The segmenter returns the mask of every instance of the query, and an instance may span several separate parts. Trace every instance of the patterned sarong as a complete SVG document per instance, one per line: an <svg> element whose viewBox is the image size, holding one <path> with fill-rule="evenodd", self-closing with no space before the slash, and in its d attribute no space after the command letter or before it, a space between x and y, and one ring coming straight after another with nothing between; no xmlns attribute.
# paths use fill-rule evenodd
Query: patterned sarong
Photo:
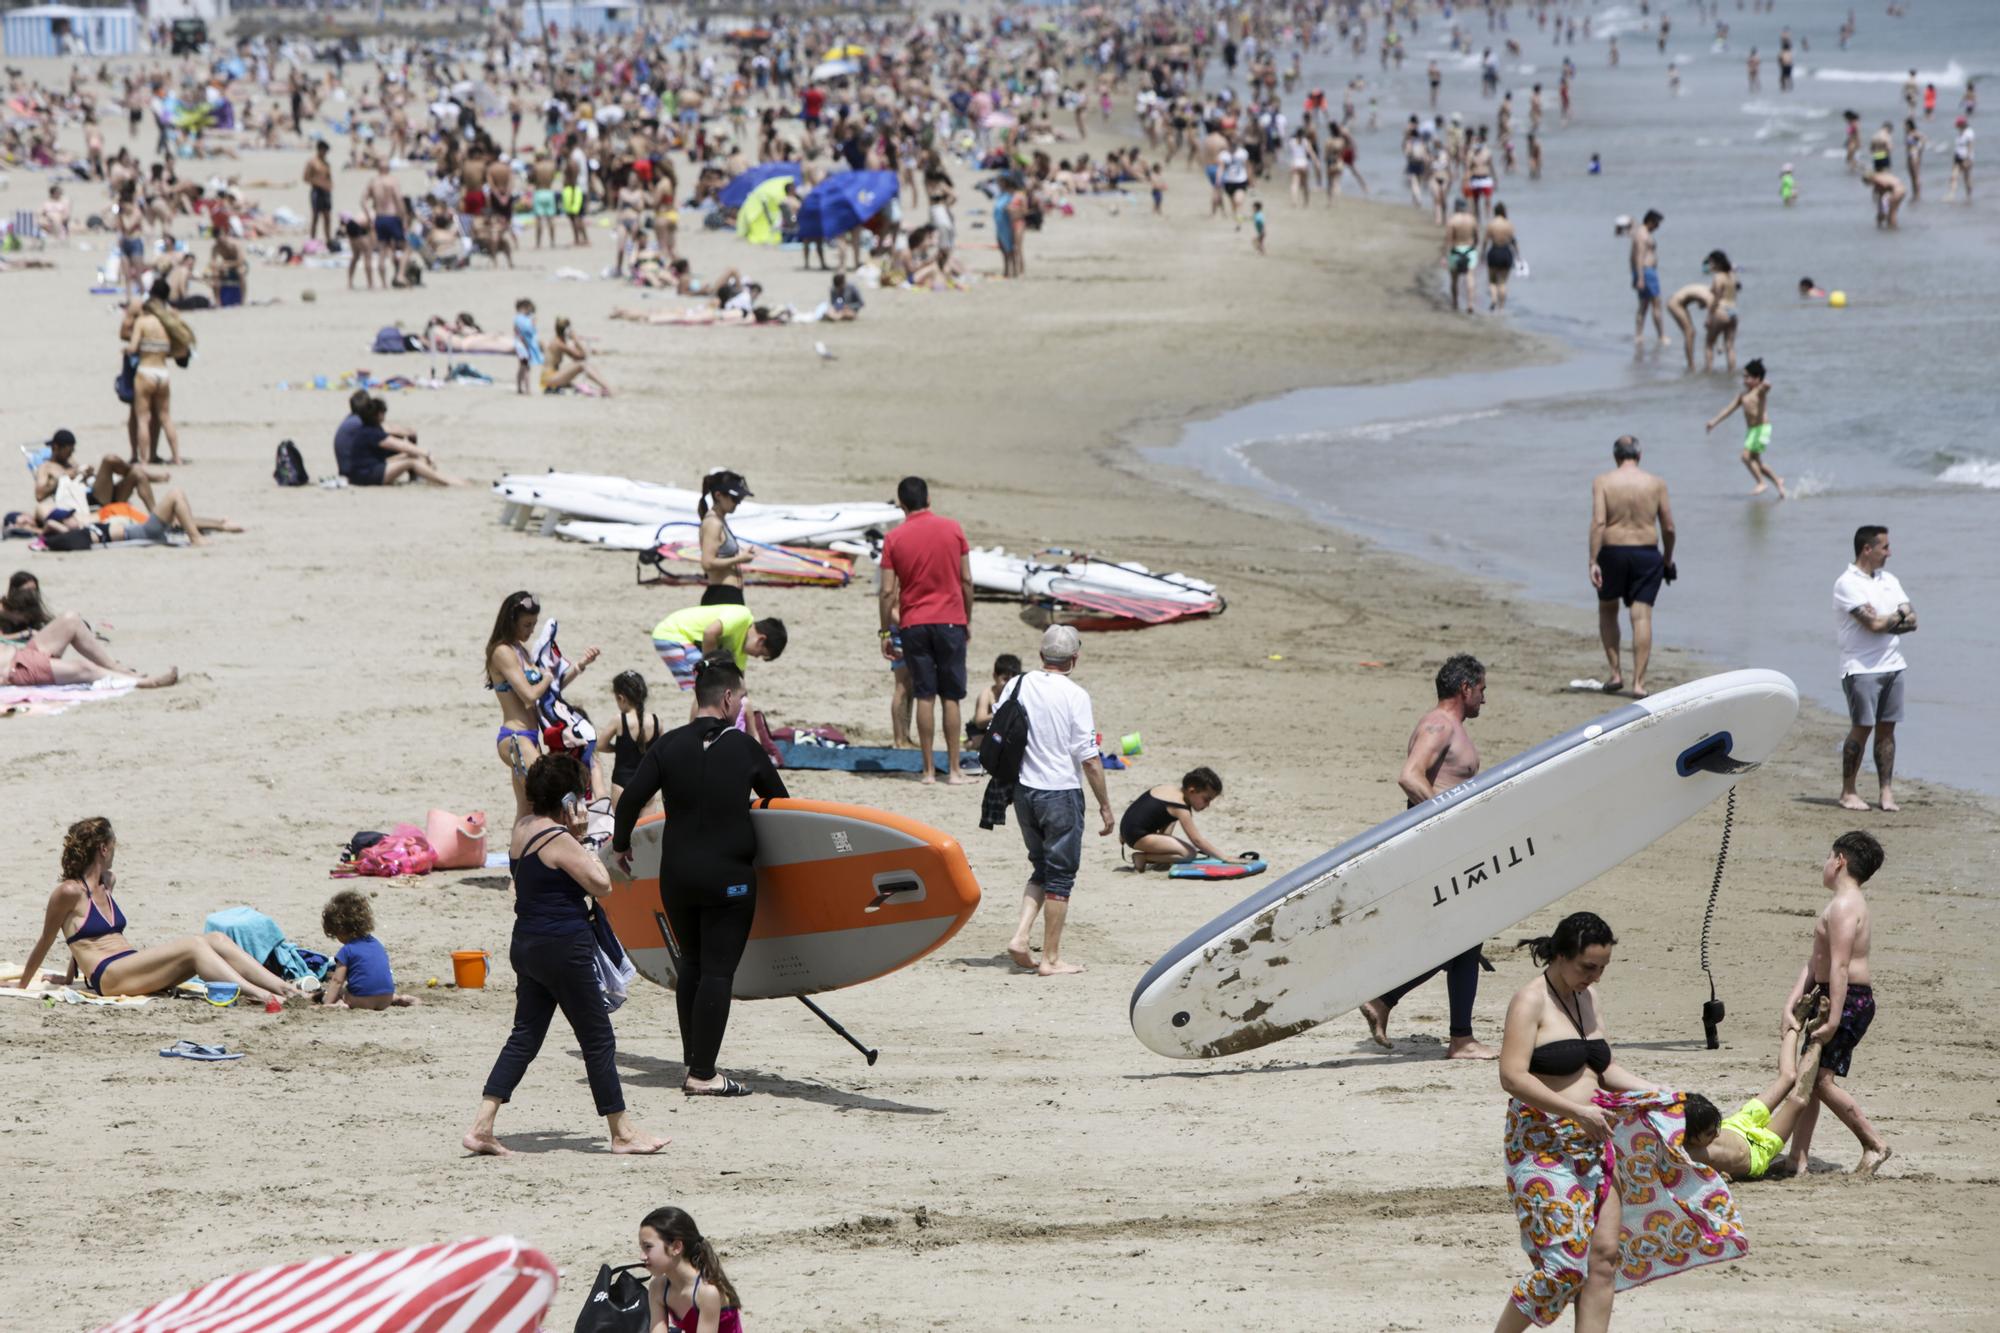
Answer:
<svg viewBox="0 0 2000 1333"><path fill-rule="evenodd" d="M1552 1117L1515 1099L1509 1102L1505 1142L1509 1195L1516 1208L1524 1248L1535 1268L1511 1293L1515 1304L1537 1327L1552 1324L1580 1291L1587 1267L1589 1242L1599 1207L1614 1178L1623 1204L1617 1291L1747 1254L1749 1244L1728 1187L1714 1171L1690 1159L1683 1149L1685 1102L1682 1092L1599 1093L1594 1100L1614 1127L1610 1144L1594 1145L1575 1121Z"/></svg>

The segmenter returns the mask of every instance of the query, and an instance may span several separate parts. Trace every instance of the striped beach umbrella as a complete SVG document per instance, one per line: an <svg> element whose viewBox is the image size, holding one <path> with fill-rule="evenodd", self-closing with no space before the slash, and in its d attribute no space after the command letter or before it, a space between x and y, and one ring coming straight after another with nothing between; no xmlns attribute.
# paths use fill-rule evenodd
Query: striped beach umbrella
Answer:
<svg viewBox="0 0 2000 1333"><path fill-rule="evenodd" d="M99 1333L529 1333L538 1329L557 1288L558 1272L548 1257L510 1237L495 1237L319 1259L268 1268L214 1281L107 1324Z"/></svg>

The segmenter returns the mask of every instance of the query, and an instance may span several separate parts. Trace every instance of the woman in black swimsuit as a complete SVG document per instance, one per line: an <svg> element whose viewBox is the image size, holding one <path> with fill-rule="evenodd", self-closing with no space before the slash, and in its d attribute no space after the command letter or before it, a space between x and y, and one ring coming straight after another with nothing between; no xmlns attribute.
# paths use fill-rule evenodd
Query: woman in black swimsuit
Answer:
<svg viewBox="0 0 2000 1333"><path fill-rule="evenodd" d="M1119 825L1120 844L1131 851L1134 868L1142 872L1152 866L1171 866L1199 855L1219 860L1228 859L1201 836L1194 823L1193 814L1207 809L1222 793L1222 781L1213 770L1204 766L1186 772L1178 787L1166 783L1143 792L1126 808ZM1178 826L1180 837L1168 832Z"/></svg>
<svg viewBox="0 0 2000 1333"><path fill-rule="evenodd" d="M657 716L644 713L649 691L644 677L637 671L628 670L617 674L612 683L612 693L620 711L619 730L610 743L613 760L610 794L614 806L638 768L644 753L660 737L661 729Z"/></svg>
<svg viewBox="0 0 2000 1333"><path fill-rule="evenodd" d="M1529 1136L1554 1136L1574 1158L1591 1160L1587 1169L1603 1187L1589 1236L1587 1265L1579 1287L1564 1293L1544 1292L1531 1276L1529 1300L1575 1301L1579 1330L1608 1328L1620 1255L1621 1198L1616 1180L1602 1169L1602 1146L1612 1138L1611 1123L1593 1100L1599 1092L1638 1092L1655 1087L1616 1064L1598 1006L1597 985L1608 967L1616 940L1608 924L1592 912L1577 912L1563 918L1552 935L1520 942L1545 970L1514 994L1508 1008L1499 1065L1501 1086L1510 1096L1509 1141L1523 1124ZM1519 1287L1503 1312L1496 1328L1517 1333L1530 1325ZM1516 1196L1525 1223L1535 1203ZM1517 1166L1510 1146L1510 1172Z"/></svg>

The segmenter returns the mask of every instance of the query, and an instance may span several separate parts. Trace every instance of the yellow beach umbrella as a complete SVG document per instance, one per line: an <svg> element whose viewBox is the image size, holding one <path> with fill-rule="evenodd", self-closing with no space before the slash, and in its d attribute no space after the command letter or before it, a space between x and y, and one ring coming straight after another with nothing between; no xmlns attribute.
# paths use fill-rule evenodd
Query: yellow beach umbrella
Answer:
<svg viewBox="0 0 2000 1333"><path fill-rule="evenodd" d="M844 44L829 48L821 57L822 61L829 61L849 59L865 59L869 53L866 47L856 44Z"/></svg>

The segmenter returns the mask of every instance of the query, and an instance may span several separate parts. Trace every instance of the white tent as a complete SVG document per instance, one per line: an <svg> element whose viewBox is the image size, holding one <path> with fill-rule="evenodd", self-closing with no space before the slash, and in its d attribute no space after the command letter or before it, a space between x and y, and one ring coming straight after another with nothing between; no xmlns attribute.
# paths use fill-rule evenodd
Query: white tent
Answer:
<svg viewBox="0 0 2000 1333"><path fill-rule="evenodd" d="M6 56L16 58L80 55L114 56L133 54L139 47L140 22L137 13L130 8L106 9L61 5L44 5L7 12L4 16L4 43Z"/></svg>

